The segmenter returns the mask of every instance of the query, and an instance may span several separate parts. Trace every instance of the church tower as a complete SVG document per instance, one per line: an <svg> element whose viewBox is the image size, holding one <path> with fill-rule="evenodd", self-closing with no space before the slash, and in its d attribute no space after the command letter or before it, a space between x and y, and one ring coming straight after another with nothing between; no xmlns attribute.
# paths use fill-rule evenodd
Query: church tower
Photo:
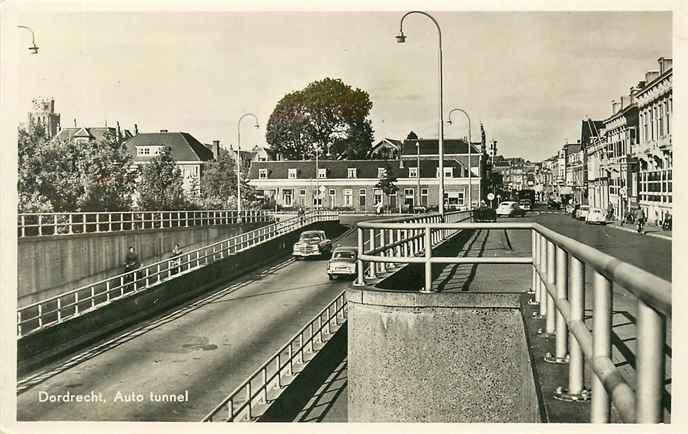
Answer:
<svg viewBox="0 0 688 434"><path fill-rule="evenodd" d="M40 124L45 129L46 135L49 139L55 137L60 130L60 114L55 112L55 102L53 98L34 98L32 101L33 106L32 111L28 113L28 121L29 129L32 129Z"/></svg>

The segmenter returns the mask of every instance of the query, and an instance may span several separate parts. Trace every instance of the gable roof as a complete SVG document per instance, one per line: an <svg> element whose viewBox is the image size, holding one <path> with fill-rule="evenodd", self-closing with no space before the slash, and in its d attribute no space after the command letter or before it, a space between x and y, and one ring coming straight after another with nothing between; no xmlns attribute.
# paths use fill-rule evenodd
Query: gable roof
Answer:
<svg viewBox="0 0 688 434"><path fill-rule="evenodd" d="M63 128L54 138L54 140L66 141L70 141L76 138L86 138L90 140L101 141L103 140L107 131L111 132L112 134L116 134L117 130L115 127L81 127L79 128ZM133 137L130 131L125 129L126 130L121 130L124 140Z"/></svg>
<svg viewBox="0 0 688 434"><path fill-rule="evenodd" d="M419 149L420 155L438 155L439 151L439 139L421 139L417 140L405 140L402 144L402 156L417 155L417 142L419 145ZM443 143L444 147L444 155L453 154L468 154L468 142L462 139L444 139ZM481 149L475 145L480 146L480 142L476 143L472 144L471 152L475 154L479 154Z"/></svg>
<svg viewBox="0 0 688 434"><path fill-rule="evenodd" d="M213 152L196 139L191 134L184 132L169 132L165 133L142 133L133 137L126 142L127 150L139 161L145 161L154 158L154 156L138 156L136 150L136 146L166 146L170 148L172 157L177 161L210 161L214 159Z"/></svg>
<svg viewBox="0 0 688 434"><path fill-rule="evenodd" d="M590 145L592 137L601 136L600 131L604 126L604 121L598 120L587 119L581 121L581 143L585 146Z"/></svg>

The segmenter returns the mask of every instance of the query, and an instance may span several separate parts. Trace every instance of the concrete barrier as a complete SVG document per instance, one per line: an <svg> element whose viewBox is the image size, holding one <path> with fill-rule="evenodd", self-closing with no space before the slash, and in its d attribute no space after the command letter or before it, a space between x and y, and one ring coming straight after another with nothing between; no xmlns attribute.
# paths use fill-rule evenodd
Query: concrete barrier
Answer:
<svg viewBox="0 0 688 434"><path fill-rule="evenodd" d="M145 263L162 259L171 252L175 243L179 243L186 250L193 249L220 239L224 239L265 225L265 223L219 226L201 226L188 228L154 229L129 232L89 233L81 235L30 237L19 239L17 264L18 270L17 295L19 308L24 306L123 272L123 263L129 246L135 247L141 261Z"/></svg>
<svg viewBox="0 0 688 434"><path fill-rule="evenodd" d="M540 412L518 294L482 293L462 293L430 294L379 290L372 288L347 290L348 314L348 414L350 422L444 422L458 423L540 422Z"/></svg>
<svg viewBox="0 0 688 434"><path fill-rule="evenodd" d="M17 348L18 368L19 373L33 369L125 327L165 311L193 298L210 291L238 276L283 257L290 255L293 244L299 237L300 230L272 240L241 253L218 261L192 273L182 275L159 285L126 298L115 301L99 309L82 315L57 326L44 329L19 339ZM337 236L345 231L345 227L336 222L314 223L305 229L324 229L331 238Z"/></svg>

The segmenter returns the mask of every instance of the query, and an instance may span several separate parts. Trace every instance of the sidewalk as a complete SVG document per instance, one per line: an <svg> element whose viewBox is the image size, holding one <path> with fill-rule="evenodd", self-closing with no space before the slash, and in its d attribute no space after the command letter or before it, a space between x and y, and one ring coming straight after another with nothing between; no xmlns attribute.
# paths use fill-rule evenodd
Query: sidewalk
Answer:
<svg viewBox="0 0 688 434"><path fill-rule="evenodd" d="M671 241L672 239L672 231L666 231L656 226L652 225L646 225L644 229L645 235L665 239ZM629 224L625 225L621 225L616 222L610 222L607 226L617 229L627 231L625 232L637 233L635 225Z"/></svg>

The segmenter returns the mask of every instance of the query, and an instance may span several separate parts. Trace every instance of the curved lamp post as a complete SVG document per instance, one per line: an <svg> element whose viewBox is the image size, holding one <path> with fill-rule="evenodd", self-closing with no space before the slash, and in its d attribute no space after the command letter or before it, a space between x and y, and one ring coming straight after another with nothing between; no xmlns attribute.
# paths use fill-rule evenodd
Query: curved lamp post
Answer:
<svg viewBox="0 0 688 434"><path fill-rule="evenodd" d="M32 38L32 46L28 47L28 48L32 53L33 54L37 54L39 48L36 44L35 39L35 35L34 31L30 27L22 25L18 25L17 27L20 28L25 29L31 32Z"/></svg>
<svg viewBox="0 0 688 434"><path fill-rule="evenodd" d="M440 178L439 185L439 211L442 216L444 213L444 172L443 159L444 155L443 146L444 132L443 109L443 81L442 46L442 38L440 26L434 17L427 13L422 11L411 11L404 14L400 21L400 32L396 37L397 43L405 43L406 37L403 32L403 24L406 17L412 14L420 14L430 19L436 26L438 33L438 58L439 80L439 174Z"/></svg>
<svg viewBox="0 0 688 434"><path fill-rule="evenodd" d="M241 131L241 121L246 117L250 116L254 118L255 122L255 128L259 128L258 119L256 115L252 113L246 113L241 115L237 123L237 144L236 161L237 183L237 211L241 213L241 172L240 163Z"/></svg>
<svg viewBox="0 0 688 434"><path fill-rule="evenodd" d="M467 112L460 108L453 108L448 114L448 119L447 123L452 126L452 114L457 111L463 113L466 117L468 121L468 178L469 182L468 195L468 208L471 209L472 207L472 162L471 158L472 148L471 121L469 116ZM480 198L480 187L479 189L479 200Z"/></svg>

